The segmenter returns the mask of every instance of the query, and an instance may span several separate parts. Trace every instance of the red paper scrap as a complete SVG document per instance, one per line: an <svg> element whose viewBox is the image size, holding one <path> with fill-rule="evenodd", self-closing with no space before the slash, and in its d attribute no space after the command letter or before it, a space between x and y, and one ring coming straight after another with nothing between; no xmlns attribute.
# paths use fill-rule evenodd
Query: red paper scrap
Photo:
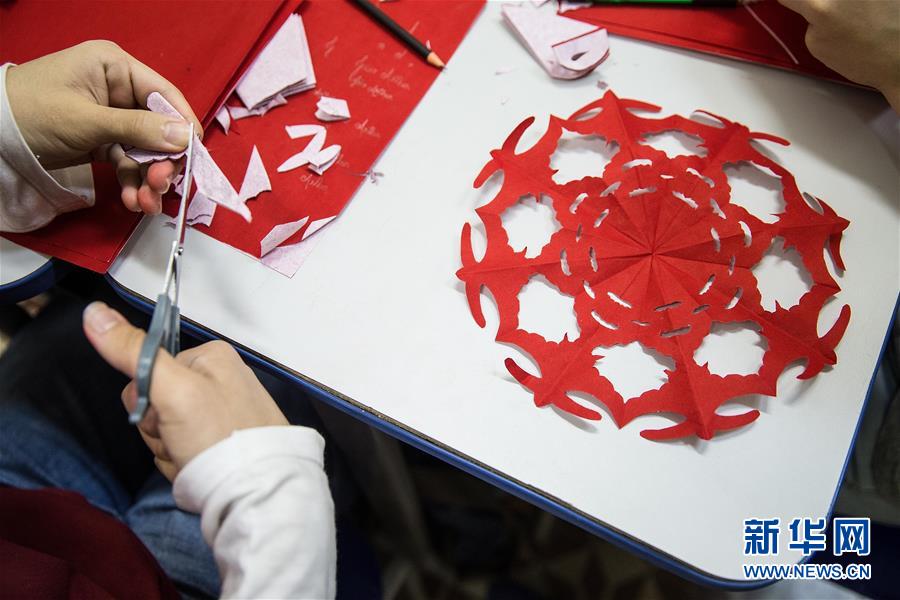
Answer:
<svg viewBox="0 0 900 600"><path fill-rule="evenodd" d="M462 229L462 268L456 273L463 282L471 311L478 325L485 327L480 294L486 288L498 304L500 320L496 341L517 347L536 361L540 372L531 373L510 357L505 364L515 379L533 393L536 406L551 405L585 419L599 420L602 415L568 396L575 391L591 395L606 408L620 428L642 414L669 413L684 419L670 427L640 432L645 439L662 440L694 435L708 440L717 432L745 426L759 416L757 409L727 416L716 411L724 402L749 394L775 395L778 376L794 361L806 361L800 379L809 379L837 361L834 349L848 325L851 307L843 305L838 319L822 337L816 331L821 307L840 290L827 268L824 255L826 246L841 271L840 240L849 222L836 214L824 201L803 196L790 172L753 146L761 140L785 145L789 142L705 112L714 125L676 115L660 119L638 115L660 111L656 106L633 100L621 100L611 91L566 119L551 116L548 130L532 148L516 154L516 145L534 118L521 122L474 180L477 188L498 171L503 171L502 188L491 202L475 210L486 230L487 248L481 261L474 257L469 223ZM715 323L754 323L767 344L760 369L754 374L718 376L694 361L694 354ZM675 363L662 387L626 400L595 367L599 349L635 342ZM563 294L572 297L580 334L556 343L519 328L519 293L534 276L542 276ZM794 307L764 310L753 269L778 236L799 253L813 285ZM502 213L528 195L550 198L559 227L536 257L511 249L501 218ZM775 174L783 186L784 211L765 223L731 200L731 189L724 168L748 162ZM564 129L583 136L599 136L619 148L604 170L564 184L555 183L551 160ZM646 143L648 136L676 130L700 139L705 153L670 156Z"/></svg>

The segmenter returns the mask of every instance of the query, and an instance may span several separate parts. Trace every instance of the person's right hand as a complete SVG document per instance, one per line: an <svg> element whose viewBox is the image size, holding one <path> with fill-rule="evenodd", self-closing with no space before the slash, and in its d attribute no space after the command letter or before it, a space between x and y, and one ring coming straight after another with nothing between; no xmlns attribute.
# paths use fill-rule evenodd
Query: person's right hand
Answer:
<svg viewBox="0 0 900 600"><path fill-rule="evenodd" d="M783 5L800 14L809 22L806 38L806 43L811 53L827 66L853 81L876 88L882 92L895 111L900 112L900 0L779 0Z"/></svg>
<svg viewBox="0 0 900 600"><path fill-rule="evenodd" d="M170 481L196 455L240 429L267 426L287 426L288 422L271 397L232 347L225 342L215 341L184 351L173 357L163 349L159 350L154 367L150 391L152 402L145 416L138 426L143 439L155 456L157 467ZM146 332L133 326L119 313L101 302L94 302L84 310L83 325L85 334L92 345L109 364L127 376L134 378L140 349ZM127 410L132 410L138 401L136 383L133 379L123 390L122 399Z"/></svg>

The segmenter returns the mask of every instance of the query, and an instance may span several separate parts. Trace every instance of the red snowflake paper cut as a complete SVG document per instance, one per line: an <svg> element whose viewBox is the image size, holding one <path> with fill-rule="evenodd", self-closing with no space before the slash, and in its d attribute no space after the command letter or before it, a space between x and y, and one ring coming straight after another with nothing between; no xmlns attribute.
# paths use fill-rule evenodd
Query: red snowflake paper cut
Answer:
<svg viewBox="0 0 900 600"><path fill-rule="evenodd" d="M819 199L805 200L790 173L754 147L753 139L788 145L786 141L705 112L712 125L679 116L652 119L631 112L655 113L660 108L635 100L621 100L611 92L565 119L551 117L547 132L532 148L517 154L516 145L534 118L520 123L474 181L476 189L498 170L503 172L502 188L491 202L475 210L486 228L487 246L483 259L475 260L469 223L462 230L462 267L456 275L464 282L469 306L478 325L485 326L479 293L486 287L498 304L500 320L496 340L517 347L533 358L541 372L532 375L511 359L505 360L508 371L533 394L536 406L551 405L585 419L600 420L600 413L571 399L569 392L586 392L604 405L620 428L638 416L654 413L679 414L684 420L666 428L641 431L644 438L662 440L694 435L708 440L717 432L745 426L759 416L758 410L726 415L716 413L719 406L734 398L750 394L776 395L776 379L792 362L806 361L800 379L810 378L837 361L834 349L849 323L850 307L844 305L836 322L822 338L817 334L817 320L823 304L840 289L826 267L824 252L826 243L839 270L844 268L839 252L842 232L850 224ZM767 345L760 369L755 374L718 376L693 360L696 351L715 323L754 323ZM634 342L675 362L663 386L625 400L595 367L599 349ZM580 333L557 343L519 328L519 293L532 277L540 275L572 298ZM794 307L764 310L753 269L778 235L796 249L813 281L811 288ZM751 163L774 173L781 180L785 208L774 223L765 223L732 201L725 166ZM500 215L525 196L550 197L559 228L535 258L512 249ZM598 135L619 148L603 172L563 184L555 183L551 160L564 129L585 136ZM676 130L701 139L706 155L680 155L673 158L645 143L650 135Z"/></svg>

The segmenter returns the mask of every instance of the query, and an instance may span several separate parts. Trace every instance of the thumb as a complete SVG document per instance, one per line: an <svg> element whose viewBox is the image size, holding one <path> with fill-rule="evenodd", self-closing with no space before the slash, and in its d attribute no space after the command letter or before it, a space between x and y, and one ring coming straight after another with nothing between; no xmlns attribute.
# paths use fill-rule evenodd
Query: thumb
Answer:
<svg viewBox="0 0 900 600"><path fill-rule="evenodd" d="M190 122L142 109L123 109L94 105L91 110L95 145L114 143L133 146L146 150L166 152L179 152L187 147L190 135Z"/></svg>
<svg viewBox="0 0 900 600"><path fill-rule="evenodd" d="M91 344L97 351L112 367L131 378L135 377L139 353L146 334L144 331L131 325L122 315L102 302L93 302L86 307L83 314L83 326L86 336ZM156 369L170 369L178 366L174 359L164 350L160 350L156 360ZM169 378L154 377L154 388L157 382Z"/></svg>

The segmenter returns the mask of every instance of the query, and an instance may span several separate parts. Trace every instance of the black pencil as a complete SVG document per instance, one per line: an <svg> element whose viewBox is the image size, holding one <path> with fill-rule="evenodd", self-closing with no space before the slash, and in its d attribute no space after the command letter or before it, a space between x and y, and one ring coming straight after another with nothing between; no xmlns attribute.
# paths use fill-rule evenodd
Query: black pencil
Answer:
<svg viewBox="0 0 900 600"><path fill-rule="evenodd" d="M356 4L365 12L413 50L417 54L421 56L430 64L438 68L443 68L445 64L438 55L398 24L380 9L368 0L355 0Z"/></svg>

